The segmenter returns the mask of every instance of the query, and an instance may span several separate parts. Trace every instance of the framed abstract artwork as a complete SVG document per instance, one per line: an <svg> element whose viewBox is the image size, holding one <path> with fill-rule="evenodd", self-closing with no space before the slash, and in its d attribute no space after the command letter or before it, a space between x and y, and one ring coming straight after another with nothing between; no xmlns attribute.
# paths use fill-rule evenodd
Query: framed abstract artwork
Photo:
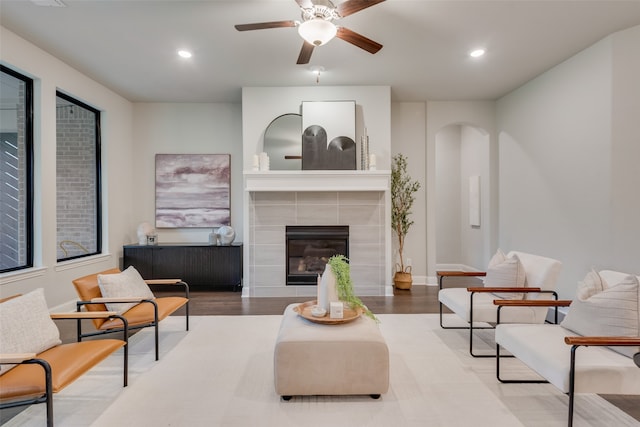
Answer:
<svg viewBox="0 0 640 427"><path fill-rule="evenodd" d="M355 101L302 101L302 170L356 170L356 150L355 137L356 105Z"/></svg>
<svg viewBox="0 0 640 427"><path fill-rule="evenodd" d="M155 222L157 228L209 228L230 225L230 154L156 154L155 161L155 187L156 197Z"/></svg>

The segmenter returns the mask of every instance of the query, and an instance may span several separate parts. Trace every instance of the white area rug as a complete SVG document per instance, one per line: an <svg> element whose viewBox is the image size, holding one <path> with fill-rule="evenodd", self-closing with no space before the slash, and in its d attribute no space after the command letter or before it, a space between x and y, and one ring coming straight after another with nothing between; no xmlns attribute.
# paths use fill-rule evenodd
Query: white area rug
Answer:
<svg viewBox="0 0 640 427"><path fill-rule="evenodd" d="M161 357L159 363L153 360L153 333L150 329L139 332L131 341L129 387L121 388L122 354L116 354L54 397L55 420L58 427L171 426L183 427L204 426L378 426L382 427L423 426L566 426L568 397L549 384L499 384L495 377L494 358L478 359L469 356L466 331L439 329L437 314L411 314L407 315L380 315L380 327L390 349L390 390L377 401L367 396L297 397L286 403L275 393L273 383L273 351L281 316L209 316L191 318L191 332L184 332L184 317L172 317L160 323ZM577 395L574 426L639 426L638 422L596 395ZM4 424L8 427L25 426L41 427L45 424L44 405L34 405ZM506 359L505 375L532 375L516 359ZM484 331L488 341L491 332Z"/></svg>

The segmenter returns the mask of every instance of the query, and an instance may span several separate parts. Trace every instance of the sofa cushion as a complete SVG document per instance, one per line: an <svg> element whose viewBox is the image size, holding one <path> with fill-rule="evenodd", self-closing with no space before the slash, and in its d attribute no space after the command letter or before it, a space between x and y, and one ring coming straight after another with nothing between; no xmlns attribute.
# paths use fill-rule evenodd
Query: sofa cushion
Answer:
<svg viewBox="0 0 640 427"><path fill-rule="evenodd" d="M55 323L51 318L46 302L43 289L41 288L15 298L10 299L0 304L0 353L4 354L19 353L40 353L61 343L59 331ZM6 372L16 365L1 365L0 370L0 375Z"/></svg>
<svg viewBox="0 0 640 427"><path fill-rule="evenodd" d="M592 269L585 277L582 281L578 283L577 293L576 295L579 300L585 300L596 294L603 292L606 286L606 283L599 273Z"/></svg>
<svg viewBox="0 0 640 427"><path fill-rule="evenodd" d="M154 296L149 287L139 273L132 265L121 273L113 274L98 274L98 284L100 288L102 296L106 298L133 297L138 297L142 299L154 299ZM132 303L106 303L106 306L109 311L115 311L121 314L138 304L134 302Z"/></svg>
<svg viewBox="0 0 640 427"><path fill-rule="evenodd" d="M517 256L506 257L502 251L499 249L490 261L484 281L485 287L525 287L526 277L524 269ZM524 293L508 293L495 293L495 296L505 299L523 299Z"/></svg>
<svg viewBox="0 0 640 427"><path fill-rule="evenodd" d="M637 276L627 275L621 282L611 285L604 282L603 291L592 294L586 298L581 298L580 295L588 295L593 289L583 290L590 285L584 281L579 283L576 300L574 299L561 325L566 328L582 336L630 336L635 337L640 336L640 312L639 308L640 300L639 294L640 286ZM639 351L638 347L620 347L611 347L611 349L629 357Z"/></svg>

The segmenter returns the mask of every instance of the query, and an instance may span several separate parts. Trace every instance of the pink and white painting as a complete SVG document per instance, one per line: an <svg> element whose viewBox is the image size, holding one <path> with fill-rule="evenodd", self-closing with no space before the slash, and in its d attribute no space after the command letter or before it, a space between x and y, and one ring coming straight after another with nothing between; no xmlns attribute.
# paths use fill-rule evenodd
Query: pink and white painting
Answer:
<svg viewBox="0 0 640 427"><path fill-rule="evenodd" d="M230 154L156 154L156 228L209 228L230 225Z"/></svg>

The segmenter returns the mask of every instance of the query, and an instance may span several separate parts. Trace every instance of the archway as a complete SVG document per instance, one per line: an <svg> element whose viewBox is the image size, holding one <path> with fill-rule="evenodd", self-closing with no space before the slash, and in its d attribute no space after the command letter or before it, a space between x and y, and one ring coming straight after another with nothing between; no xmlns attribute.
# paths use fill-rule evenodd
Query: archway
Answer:
<svg viewBox="0 0 640 427"><path fill-rule="evenodd" d="M435 249L437 270L456 269L483 269L489 256L490 228L490 182L491 178L490 159L490 135L485 129L466 123L455 123L442 128L435 134L435 184L436 194L435 227L436 237Z"/></svg>

